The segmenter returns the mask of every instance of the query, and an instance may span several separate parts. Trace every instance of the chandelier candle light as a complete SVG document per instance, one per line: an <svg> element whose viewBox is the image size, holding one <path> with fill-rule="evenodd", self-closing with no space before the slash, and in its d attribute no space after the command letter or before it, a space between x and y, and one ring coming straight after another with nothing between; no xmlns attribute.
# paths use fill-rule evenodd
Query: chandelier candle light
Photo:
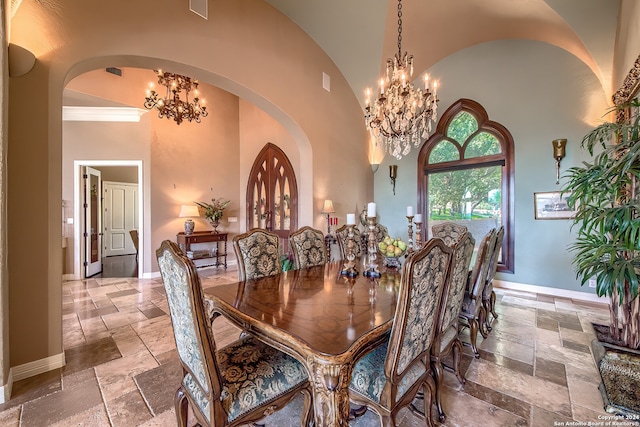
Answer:
<svg viewBox="0 0 640 427"><path fill-rule="evenodd" d="M179 126L185 120L189 121L201 122L201 117L206 117L208 113L205 106L200 104L198 92L198 81L186 76L165 72L161 70L154 70L158 78L158 84L166 87L166 94L162 99L156 91L152 83L147 91L144 107L150 110L155 108L158 112L158 118L174 119ZM193 101L189 102L189 95L193 90ZM180 98L183 91L184 93L184 99Z"/></svg>
<svg viewBox="0 0 640 427"><path fill-rule="evenodd" d="M416 147L423 141L427 139L432 129L432 124L437 118L437 89L438 83L434 81L430 89L428 74L424 75L424 91L419 88L414 88L412 83L413 69L413 55L403 54L401 45L402 37L402 0L398 0L398 51L395 57L387 60L386 77L381 78L379 82L379 95L372 106L370 98L372 94L370 89L366 89L365 123L377 143L383 144L386 151L399 160L410 153L412 143Z"/></svg>

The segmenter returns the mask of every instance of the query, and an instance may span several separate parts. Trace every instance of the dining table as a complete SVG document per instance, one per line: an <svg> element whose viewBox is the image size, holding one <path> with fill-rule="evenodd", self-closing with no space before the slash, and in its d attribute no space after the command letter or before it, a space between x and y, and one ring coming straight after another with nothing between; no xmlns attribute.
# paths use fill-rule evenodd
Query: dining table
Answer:
<svg viewBox="0 0 640 427"><path fill-rule="evenodd" d="M344 267L344 261L334 261L323 265L288 271L276 275L205 288L203 292L210 308L217 315L222 315L236 324L244 331L299 360L307 369L312 390L315 421L315 426L348 426L349 412L349 388L353 366L358 359L388 338L396 309L397 293L401 277L401 269L385 267L383 262L378 262L379 277L368 277L361 273L367 269L363 260L358 260L359 273L354 277L341 274Z"/></svg>

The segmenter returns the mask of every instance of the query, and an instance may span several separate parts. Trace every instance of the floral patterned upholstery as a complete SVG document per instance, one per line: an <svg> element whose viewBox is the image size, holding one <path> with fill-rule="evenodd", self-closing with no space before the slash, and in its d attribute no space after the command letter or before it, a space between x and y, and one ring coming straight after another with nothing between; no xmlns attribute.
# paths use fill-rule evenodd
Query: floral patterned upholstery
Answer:
<svg viewBox="0 0 640 427"><path fill-rule="evenodd" d="M491 229L483 238L479 246L474 266L468 275L467 284L467 290L463 299L460 315L460 320L464 322L464 325L470 327L470 344L475 354L476 358L480 357L476 344L478 330L485 338L487 335L485 328L486 311L482 304L482 294L489 265L491 256L490 249L495 243L497 235L496 229Z"/></svg>
<svg viewBox="0 0 640 427"><path fill-rule="evenodd" d="M344 225L336 230L336 235L342 259L346 259L346 251L348 239L348 226ZM359 243L361 239L361 235L360 230L355 225L353 228L353 238L355 242L355 256L360 257L364 253L363 249Z"/></svg>
<svg viewBox="0 0 640 427"><path fill-rule="evenodd" d="M432 234L434 238L439 238L443 239L445 243L449 246L455 245L464 234L468 231L467 227L462 225L451 222L444 222L432 226Z"/></svg>
<svg viewBox="0 0 640 427"><path fill-rule="evenodd" d="M246 233L235 236L233 240L234 249L238 263L238 270L239 280L247 280L260 278L281 273L282 270L280 262L279 245L279 236L264 229L254 229Z"/></svg>
<svg viewBox="0 0 640 427"><path fill-rule="evenodd" d="M283 406L300 393L305 396L301 426L308 426L312 414L310 386L305 368L293 358L249 336L243 338L221 349L217 349L210 328L210 318L206 315L200 280L193 264L181 251L176 243L166 240L156 252L158 262L167 297L177 350L183 370L184 376L178 387L175 400L177 421L180 427L186 427L189 403L199 424L218 426L237 426L250 423Z"/></svg>
<svg viewBox="0 0 640 427"><path fill-rule="evenodd" d="M371 351L358 361L355 366L350 387L350 397L355 403L366 405L374 410L381 417L383 425L395 425L395 417L399 409L411 403L418 391L422 390L425 394L425 413L430 424L432 398L435 392L435 386L431 371L430 364L425 364L435 337L437 317L453 250L446 246L441 239L431 239L424 247L406 260L403 269L395 317L388 343Z"/></svg>
<svg viewBox="0 0 640 427"><path fill-rule="evenodd" d="M493 281L496 273L504 238L504 226L501 226L498 230L496 234L495 244L491 250L491 260L487 272L486 283L483 289L482 299L486 314L485 322L487 330L491 331L491 327L489 317L490 312L496 320L498 316L495 310L495 304L496 296L493 290Z"/></svg>
<svg viewBox="0 0 640 427"><path fill-rule="evenodd" d="M305 226L290 235L289 239L295 266L298 269L325 264L327 261L327 256L324 237L323 233L310 227Z"/></svg>
<svg viewBox="0 0 640 427"><path fill-rule="evenodd" d="M442 407L441 398L443 383L443 359L453 352L453 369L460 383L464 384L464 379L460 372L460 355L462 351L462 345L458 337L458 319L466 290L469 267L475 244L475 240L470 233L465 233L453 247L453 256L441 304L440 316L437 325L436 341L431 349L431 362L434 368L436 387L436 404L439 414L440 421L444 422L446 417Z"/></svg>

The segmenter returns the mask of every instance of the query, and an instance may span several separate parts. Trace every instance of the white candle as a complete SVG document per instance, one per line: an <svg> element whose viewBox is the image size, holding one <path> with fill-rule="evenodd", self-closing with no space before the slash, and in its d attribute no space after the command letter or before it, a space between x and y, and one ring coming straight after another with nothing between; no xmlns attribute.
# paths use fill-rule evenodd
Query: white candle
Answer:
<svg viewBox="0 0 640 427"><path fill-rule="evenodd" d="M347 214L346 219L347 217L346 221L347 225L355 225L355 214Z"/></svg>
<svg viewBox="0 0 640 427"><path fill-rule="evenodd" d="M414 216L413 206L407 206L407 215L405 216Z"/></svg>
<svg viewBox="0 0 640 427"><path fill-rule="evenodd" d="M376 217L376 204L373 202L369 202L368 205L367 212L367 216L370 217Z"/></svg>
<svg viewBox="0 0 640 427"><path fill-rule="evenodd" d="M422 214L416 214L414 218L414 222L417 223L422 223Z"/></svg>

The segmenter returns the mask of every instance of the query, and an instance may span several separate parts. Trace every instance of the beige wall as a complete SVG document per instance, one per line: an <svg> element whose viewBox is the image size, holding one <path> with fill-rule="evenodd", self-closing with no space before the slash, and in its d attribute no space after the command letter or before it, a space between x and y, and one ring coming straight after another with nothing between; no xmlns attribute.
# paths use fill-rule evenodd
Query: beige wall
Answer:
<svg viewBox="0 0 640 427"><path fill-rule="evenodd" d="M102 3L67 0L58 11L43 9L39 2L25 0L14 18L11 41L24 47L37 55L37 65L28 75L10 80L9 155L12 159L9 169L9 240L11 365L15 366L62 353L61 305L62 249L60 234L63 166L61 108L64 83L85 71L112 66L148 68L158 67L193 76L243 98L265 111L285 127L301 151L301 163L311 175L301 180L300 219L304 222L314 222L316 200L324 198L331 187L343 200L364 199L373 192L366 152L366 136L361 124L361 110L357 100L334 64L311 39L294 24L267 4L259 0L219 1L207 22L189 11L182 2L142 0L133 3L122 0ZM195 138L188 126L164 122L154 125L150 140L150 162L176 171L170 175L152 167L149 173L152 199L144 208L151 214L146 257L165 238L173 238L182 224L176 217L179 204L185 201L215 195L237 200L240 193L239 172L238 124L232 123L219 122L210 130L209 141L219 141L224 134L224 146L204 146L195 154L187 148ZM201 178L179 174L180 164L187 168L209 170ZM329 93L322 89L322 72L331 75L333 90ZM172 26L157 25L171 20ZM226 176L236 177L227 185Z"/></svg>

